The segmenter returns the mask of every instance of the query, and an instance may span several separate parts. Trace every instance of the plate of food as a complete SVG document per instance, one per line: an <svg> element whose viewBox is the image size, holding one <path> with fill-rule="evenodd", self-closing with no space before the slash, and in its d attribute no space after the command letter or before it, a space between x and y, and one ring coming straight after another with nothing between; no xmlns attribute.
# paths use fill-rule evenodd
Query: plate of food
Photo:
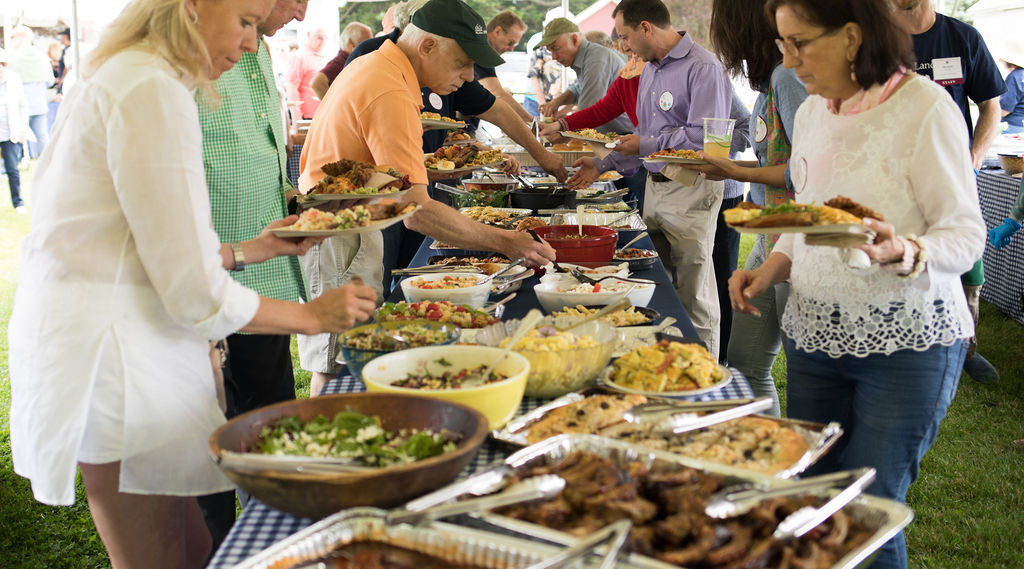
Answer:
<svg viewBox="0 0 1024 569"><path fill-rule="evenodd" d="M560 134L566 138L582 140L603 145L607 143L616 141L621 136L616 133L602 133L594 129L587 128L574 131L561 131Z"/></svg>
<svg viewBox="0 0 1024 569"><path fill-rule="evenodd" d="M597 179L600 181L615 181L620 179L623 177L621 173L613 170L609 170L599 175Z"/></svg>
<svg viewBox="0 0 1024 569"><path fill-rule="evenodd" d="M283 228L276 228L269 230L276 235L285 238L304 237L328 237L347 234L353 234L383 229L410 216L422 206L415 203L402 204L391 203L384 204L358 205L332 213L313 208L303 211L298 220L293 225Z"/></svg>
<svg viewBox="0 0 1024 569"><path fill-rule="evenodd" d="M382 198L395 198L405 194L411 185L407 176L387 165L374 165L346 159L322 165L325 176L304 196L299 197L303 205L328 201Z"/></svg>
<svg viewBox="0 0 1024 569"><path fill-rule="evenodd" d="M731 371L717 362L703 345L696 343L686 343L664 339L653 345L639 346L614 361L612 366L603 374L602 382L610 388L629 393L661 397L686 397L703 394L720 389L731 382L733 378Z"/></svg>
<svg viewBox="0 0 1024 569"><path fill-rule="evenodd" d="M628 262L630 271L637 271L645 269L653 265L658 258L658 254L656 250L635 248L630 247L625 249L617 249L613 256L613 261Z"/></svg>
<svg viewBox="0 0 1024 569"><path fill-rule="evenodd" d="M457 130L449 133L444 140L444 145L465 145L474 143L476 140L472 135L465 131Z"/></svg>
<svg viewBox="0 0 1024 569"><path fill-rule="evenodd" d="M499 321L500 317L487 311L464 304L458 304L443 300L433 301L408 302L404 300L396 303L386 302L372 314L375 322L382 322L416 320L426 320L443 323L451 323L461 328L482 328L493 324Z"/></svg>
<svg viewBox="0 0 1024 569"><path fill-rule="evenodd" d="M465 128L467 123L450 118L441 116L439 113L427 112L421 112L421 124L426 130L439 129L444 129L455 130Z"/></svg>
<svg viewBox="0 0 1024 569"><path fill-rule="evenodd" d="M646 307L630 306L624 309L614 312L599 319L617 327L628 327L649 325L662 316L657 310ZM584 318L601 310L605 306L595 306L577 305L573 307L565 307L560 310L552 312L550 316L556 319L564 318L568 320Z"/></svg>
<svg viewBox="0 0 1024 569"><path fill-rule="evenodd" d="M655 152L642 159L645 161L655 163L697 164L708 164L699 155L696 151L683 149L678 150L672 149L664 149Z"/></svg>
<svg viewBox="0 0 1024 569"><path fill-rule="evenodd" d="M444 172L456 176L487 167L497 167L504 164L505 159L500 150L482 150L472 146L449 145L440 148L432 154L425 155L424 163L427 169L436 172Z"/></svg>
<svg viewBox="0 0 1024 569"><path fill-rule="evenodd" d="M762 207L747 201L722 213L727 224L737 232L770 234L789 233L802 233L816 236L824 244L836 244L836 246L850 246L867 242L873 237L873 232L862 224L864 216L884 221L883 215L842 196L827 200L823 206L796 203L791 200L775 206ZM824 235L845 236L841 239L821 239Z"/></svg>

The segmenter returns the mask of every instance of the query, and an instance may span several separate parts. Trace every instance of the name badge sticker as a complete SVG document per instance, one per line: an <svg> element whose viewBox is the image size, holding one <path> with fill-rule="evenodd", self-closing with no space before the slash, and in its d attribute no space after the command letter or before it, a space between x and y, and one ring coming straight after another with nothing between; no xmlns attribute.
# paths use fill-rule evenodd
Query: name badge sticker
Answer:
<svg viewBox="0 0 1024 569"><path fill-rule="evenodd" d="M756 121L755 140L756 143L760 143L764 141L767 135L767 125L764 117L758 116Z"/></svg>
<svg viewBox="0 0 1024 569"><path fill-rule="evenodd" d="M960 57L953 57L949 58L940 58L932 60L932 70L933 80L940 85L945 86L963 84L964 80Z"/></svg>
<svg viewBox="0 0 1024 569"><path fill-rule="evenodd" d="M437 93L431 92L428 97L428 101L434 109L440 110L442 107L442 101L441 97Z"/></svg>
<svg viewBox="0 0 1024 569"><path fill-rule="evenodd" d="M659 107L664 111L669 111L673 106L674 102L674 98L671 92L666 91L661 94L659 101Z"/></svg>

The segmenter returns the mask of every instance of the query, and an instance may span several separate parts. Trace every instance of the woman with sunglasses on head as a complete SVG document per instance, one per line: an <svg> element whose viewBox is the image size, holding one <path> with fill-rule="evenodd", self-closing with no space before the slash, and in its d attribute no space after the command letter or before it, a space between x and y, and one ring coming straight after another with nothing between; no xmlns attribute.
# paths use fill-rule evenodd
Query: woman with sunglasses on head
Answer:
<svg viewBox="0 0 1024 569"><path fill-rule="evenodd" d="M371 315L376 295L368 286L348 285L305 305L260 297L236 282L226 273L275 256L303 254L313 243L282 240L267 232L247 242L222 245L213 229L202 158L201 136L194 94L236 63L244 51L257 51L257 26L275 6L274 0L134 0L111 25L83 68L82 79L63 103L51 140L35 173L33 229L23 244L19 285L9 329L11 384L11 447L15 472L30 479L37 501L65 506L74 503L76 470L81 471L92 517L114 568L200 568L209 556L211 540L194 496L234 488L208 455L207 437L226 420L218 407L207 341L241 330L255 333L338 332ZM292 216L271 225L284 226L297 220Z"/></svg>
<svg viewBox="0 0 1024 569"><path fill-rule="evenodd" d="M709 35L714 50L729 73L746 76L751 87L758 92L751 115L748 137L760 165L756 168L742 167L727 159L704 156L709 165L684 165L714 179L733 179L750 183L750 200L759 205L777 205L795 197L786 172L791 145L794 115L808 93L793 71L782 66L782 54L775 43L775 33L763 10L765 0L752 9L748 0L714 0ZM749 301L758 310L757 315L734 311L726 360L744 374L757 396L771 396L775 404L769 413L778 416L780 412L778 395L772 374L772 367L781 347L780 322L788 293L788 283L780 282ZM778 235L758 235L747 258L745 269L752 270L760 266L778 239Z"/></svg>
<svg viewBox="0 0 1024 569"><path fill-rule="evenodd" d="M808 246L800 234L785 234L762 266L752 271L737 271L730 280L730 294L736 310L757 313L750 300L774 284L789 279L792 286L783 319L788 367L787 400L789 417L820 422L840 421L846 433L836 448L813 469L815 473L869 466L878 471L871 493L903 502L956 390L966 348L964 341L974 330L959 278L983 252L985 238L962 116L943 89L907 70L913 63L910 37L896 27L888 0L769 0L766 8L777 29L784 62L806 86L809 96L797 112L789 167L797 202L818 204L841 194L879 212L885 221L865 218L864 224L876 234L870 242L852 249ZM874 567L907 567L905 542L902 533L885 545Z"/></svg>

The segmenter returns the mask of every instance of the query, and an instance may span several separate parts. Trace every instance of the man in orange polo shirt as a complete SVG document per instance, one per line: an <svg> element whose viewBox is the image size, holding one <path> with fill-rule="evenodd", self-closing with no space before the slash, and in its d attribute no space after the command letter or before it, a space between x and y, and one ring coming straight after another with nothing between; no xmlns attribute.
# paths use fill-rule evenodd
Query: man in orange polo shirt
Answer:
<svg viewBox="0 0 1024 569"><path fill-rule="evenodd" d="M555 259L555 251L546 244L536 243L527 233L507 231L477 223L429 197L427 190L428 179L422 152L422 130L419 115L422 105L421 86L445 96L474 78L474 62L494 68L504 62L488 43L485 21L462 0L430 0L417 11L396 44L389 40L373 53L360 57L344 68L326 94L312 122L301 154L299 190L306 193L323 175L322 165L344 158L381 165L388 165L408 175L413 187L402 199L424 205L417 213L404 221L408 228L457 247L498 251L512 258L526 257L528 264L541 265ZM330 238L303 257L303 265L312 298L357 276L382 292L383 242L380 231ZM337 373L335 338L325 335L298 337L301 367L313 372L312 394L318 394L323 385Z"/></svg>

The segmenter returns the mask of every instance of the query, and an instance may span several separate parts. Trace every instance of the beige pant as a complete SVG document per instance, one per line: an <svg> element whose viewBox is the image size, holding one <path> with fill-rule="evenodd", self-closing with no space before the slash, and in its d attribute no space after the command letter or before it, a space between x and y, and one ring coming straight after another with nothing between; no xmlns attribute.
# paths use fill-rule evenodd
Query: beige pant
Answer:
<svg viewBox="0 0 1024 569"><path fill-rule="evenodd" d="M380 231L332 237L313 247L299 259L308 289L307 298L314 299L327 290L341 286L357 277L377 291L378 298L382 297L383 262L383 239ZM311 372L337 374L341 366L335 361L338 354L337 334L322 333L315 335L296 335L301 368Z"/></svg>
<svg viewBox="0 0 1024 569"><path fill-rule="evenodd" d="M712 261L712 251L718 211L723 198L724 182L699 179L691 186L684 186L674 181L656 182L649 177L646 184L643 217L659 255L674 283L678 297L687 311L700 338L717 359L719 351L719 331L720 310Z"/></svg>

